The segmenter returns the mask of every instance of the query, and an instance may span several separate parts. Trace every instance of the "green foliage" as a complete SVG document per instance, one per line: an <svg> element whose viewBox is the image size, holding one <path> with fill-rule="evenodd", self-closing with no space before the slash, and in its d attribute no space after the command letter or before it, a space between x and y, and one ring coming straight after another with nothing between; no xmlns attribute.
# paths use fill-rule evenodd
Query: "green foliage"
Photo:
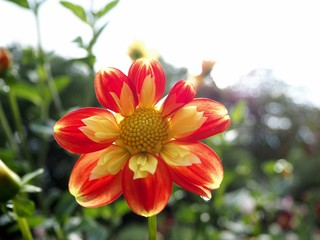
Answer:
<svg viewBox="0 0 320 240"><path fill-rule="evenodd" d="M243 99L241 99L231 110L231 111L230 115L233 123L238 125L242 122L243 122L245 118L246 108L246 101Z"/></svg>
<svg viewBox="0 0 320 240"><path fill-rule="evenodd" d="M68 1L60 1L61 5L62 5L69 10L78 18L85 23L91 25L89 26L94 26L94 23L98 20L103 17L109 12L118 4L119 0L115 0L107 4L101 9L96 12L91 11L91 17L89 14L83 7L77 4L72 3ZM93 16L93 20L92 18Z"/></svg>
<svg viewBox="0 0 320 240"><path fill-rule="evenodd" d="M16 4L21 7L28 9L29 9L29 5L28 0L6 0L8 1Z"/></svg>
<svg viewBox="0 0 320 240"><path fill-rule="evenodd" d="M68 9L77 17L82 21L87 24L89 24L89 20L88 19L85 11L84 8L79 5L66 1L60 1L60 2L64 7Z"/></svg>
<svg viewBox="0 0 320 240"><path fill-rule="evenodd" d="M41 192L42 190L42 189L36 186L29 184L33 179L39 176L44 173L44 169L37 169L37 170L30 172L24 175L21 180L22 187L22 191L25 192L31 192L29 193L36 192Z"/></svg>
<svg viewBox="0 0 320 240"><path fill-rule="evenodd" d="M13 201L14 209L15 213L20 217L29 217L33 215L35 211L35 206L34 202L26 198L22 197L16 197Z"/></svg>
<svg viewBox="0 0 320 240"><path fill-rule="evenodd" d="M38 106L41 105L42 101L42 99L38 91L35 87L30 84L22 82L20 82L11 86L11 90L14 91L17 97L23 99L27 100Z"/></svg>
<svg viewBox="0 0 320 240"><path fill-rule="evenodd" d="M104 16L111 10L119 3L119 0L115 0L105 5L105 7L104 7L100 10L97 12L92 14L97 18L97 19L102 17Z"/></svg>
<svg viewBox="0 0 320 240"><path fill-rule="evenodd" d="M109 23L104 23L106 24L103 24L100 28L96 30L92 38L87 47L88 51L92 51L92 49L100 35L101 35L102 32L108 24Z"/></svg>

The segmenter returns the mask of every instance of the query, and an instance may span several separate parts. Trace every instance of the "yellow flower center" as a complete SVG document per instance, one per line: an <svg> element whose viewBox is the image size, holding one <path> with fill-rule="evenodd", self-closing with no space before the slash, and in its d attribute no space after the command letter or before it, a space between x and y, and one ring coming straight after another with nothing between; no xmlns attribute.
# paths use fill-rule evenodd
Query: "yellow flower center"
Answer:
<svg viewBox="0 0 320 240"><path fill-rule="evenodd" d="M168 121L162 118L161 113L155 109L151 108L138 108L133 115L127 117L123 119L120 123L120 135L117 144L121 146L126 147L131 154L134 154L142 152L146 152L157 153L160 151L163 144L168 138Z"/></svg>

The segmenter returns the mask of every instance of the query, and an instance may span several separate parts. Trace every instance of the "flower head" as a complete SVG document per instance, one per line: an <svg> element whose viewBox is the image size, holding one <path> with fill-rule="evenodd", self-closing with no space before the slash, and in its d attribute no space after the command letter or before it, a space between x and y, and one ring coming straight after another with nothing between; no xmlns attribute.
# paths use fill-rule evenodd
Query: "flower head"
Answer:
<svg viewBox="0 0 320 240"><path fill-rule="evenodd" d="M12 64L12 57L10 53L5 48L1 47L0 48L0 77L4 76L8 69L10 69L10 68Z"/></svg>
<svg viewBox="0 0 320 240"><path fill-rule="evenodd" d="M87 107L70 112L59 120L54 127L54 137L61 146L71 152L78 154L82 154L73 168L69 182L69 189L79 204L85 207L98 207L111 203L123 194L130 208L136 213L143 216L151 216L160 212L166 205L170 197L173 182L182 187L207 199L211 197L211 190L218 188L223 178L223 168L219 158L212 149L200 142L200 140L222 132L231 124L226 108L221 104L212 100L201 98L195 98L195 91L190 83L181 80L176 83L165 98L161 100L165 87L165 74L160 64L153 60L142 58L133 62L127 75L115 68L108 68L97 73L95 79L95 89L98 101L104 108Z"/></svg>

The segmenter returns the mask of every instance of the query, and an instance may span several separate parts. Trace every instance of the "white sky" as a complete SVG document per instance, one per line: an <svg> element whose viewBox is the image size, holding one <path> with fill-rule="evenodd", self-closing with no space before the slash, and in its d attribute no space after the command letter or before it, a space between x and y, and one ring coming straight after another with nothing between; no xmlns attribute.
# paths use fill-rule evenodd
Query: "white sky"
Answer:
<svg viewBox="0 0 320 240"><path fill-rule="evenodd" d="M109 24L105 29L94 50L98 61L96 67L98 69L109 66L117 67L126 72L130 64L127 54L128 45L134 40L143 40L148 48L158 51L166 61L176 66L187 67L191 73L199 73L203 59L218 61L212 73L218 85L222 87L235 83L243 75L256 68L269 68L274 70L276 77L294 86L309 90L309 98L320 105L319 87L320 75L320 5L318 0L186 0L120 0L119 4L108 15ZM41 29L43 46L47 50L51 50L61 55L69 57L81 56L82 53L72 41L79 35L86 39L90 39L90 32L87 26L75 17L55 0L47 0L40 9ZM19 8L14 4L0 0L0 46L5 46L16 41L23 45L36 45L36 33L33 15L26 10ZM73 2L89 8L90 0L74 0ZM95 0L96 6L103 5L109 1Z"/></svg>

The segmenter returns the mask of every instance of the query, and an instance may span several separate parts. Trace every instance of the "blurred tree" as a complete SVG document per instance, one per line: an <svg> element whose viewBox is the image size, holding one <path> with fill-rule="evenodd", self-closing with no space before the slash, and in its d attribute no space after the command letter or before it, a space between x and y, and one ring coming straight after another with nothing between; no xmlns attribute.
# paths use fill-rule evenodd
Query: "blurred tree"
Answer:
<svg viewBox="0 0 320 240"><path fill-rule="evenodd" d="M296 103L289 94L291 90L290 86L275 78L271 70L267 69L257 69L242 78L240 83L223 91L223 101L231 107L236 103L243 99L247 102L247 106L245 114L245 120L242 125L237 126L237 143L253 155L256 162L257 169L259 169L259 165L265 161L272 159L286 159L290 160L292 153L296 148L301 149L306 158L314 154L319 154L315 146L319 146L320 138L317 122L320 117L320 110L312 105Z"/></svg>

